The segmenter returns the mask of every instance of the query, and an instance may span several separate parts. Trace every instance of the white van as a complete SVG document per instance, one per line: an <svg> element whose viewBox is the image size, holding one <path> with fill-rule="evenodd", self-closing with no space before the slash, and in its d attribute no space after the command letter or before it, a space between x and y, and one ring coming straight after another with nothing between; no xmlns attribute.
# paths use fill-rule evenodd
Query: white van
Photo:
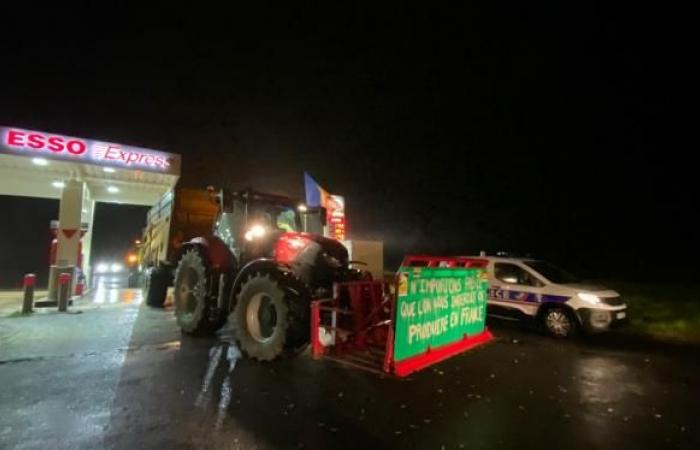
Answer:
<svg viewBox="0 0 700 450"><path fill-rule="evenodd" d="M627 319L626 305L617 292L603 287L583 283L574 276L545 261L525 258L477 256L473 259L487 260L487 268L489 279L489 290L488 311L490 315L511 318L524 316L539 320L552 335L559 337L567 337L573 334L580 328L590 332L600 332L608 330L612 325Z"/></svg>

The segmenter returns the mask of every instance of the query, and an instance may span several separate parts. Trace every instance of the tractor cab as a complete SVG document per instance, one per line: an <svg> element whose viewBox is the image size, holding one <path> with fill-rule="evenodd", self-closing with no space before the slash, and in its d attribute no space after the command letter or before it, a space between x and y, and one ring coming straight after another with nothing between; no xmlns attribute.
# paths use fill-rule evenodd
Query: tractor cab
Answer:
<svg viewBox="0 0 700 450"><path fill-rule="evenodd" d="M213 199L218 205L219 212L214 222L213 234L221 239L233 252L237 259L241 259L242 254L251 252L255 255L244 255L244 259L264 254L270 251L266 247L272 244L281 233L288 233L307 232L315 234L322 234L325 221L325 209L308 207L302 203L288 197L261 193L247 189L242 191L221 190L215 193L211 191Z"/></svg>

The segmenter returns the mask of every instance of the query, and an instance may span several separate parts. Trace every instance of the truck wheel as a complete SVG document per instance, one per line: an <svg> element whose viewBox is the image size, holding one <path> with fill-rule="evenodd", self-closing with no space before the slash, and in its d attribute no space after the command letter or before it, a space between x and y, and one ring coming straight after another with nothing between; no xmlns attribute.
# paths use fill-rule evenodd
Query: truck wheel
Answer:
<svg viewBox="0 0 700 450"><path fill-rule="evenodd" d="M558 338L565 338L573 336L577 330L577 324L571 313L566 309L559 307L551 307L546 310L542 316L543 323L549 333Z"/></svg>
<svg viewBox="0 0 700 450"><path fill-rule="evenodd" d="M205 334L211 331L212 326L208 319L207 286L206 269L202 258L194 248L186 251L179 261L175 277L174 288L174 294L175 312L178 324L183 332L190 334Z"/></svg>
<svg viewBox="0 0 700 450"><path fill-rule="evenodd" d="M269 361L279 357L288 347L296 345L297 336L292 336L296 332L297 324L291 324L294 315L290 308L290 292L281 287L278 282L267 275L263 275L258 273L243 285L237 297L237 301L229 320L233 324L236 336L242 348L250 357L262 361Z"/></svg>
<svg viewBox="0 0 700 450"><path fill-rule="evenodd" d="M145 277L144 293L146 298L146 304L152 307L162 308L165 302L169 281L169 275L168 270L160 267L157 267L150 270Z"/></svg>

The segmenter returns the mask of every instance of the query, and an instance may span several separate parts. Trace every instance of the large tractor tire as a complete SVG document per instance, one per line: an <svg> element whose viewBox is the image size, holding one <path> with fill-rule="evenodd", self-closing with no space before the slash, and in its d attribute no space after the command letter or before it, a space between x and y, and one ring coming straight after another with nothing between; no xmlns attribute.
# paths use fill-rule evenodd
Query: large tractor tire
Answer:
<svg viewBox="0 0 700 450"><path fill-rule="evenodd" d="M202 335L212 332L214 327L209 318L209 305L207 299L207 271L202 257L196 249L190 249L185 252L179 261L175 276L174 289L174 302L177 321L182 331L188 334Z"/></svg>
<svg viewBox="0 0 700 450"><path fill-rule="evenodd" d="M147 305L153 307L162 308L165 302L168 286L170 282L170 272L166 269L161 267L157 267L150 270L145 276L144 293Z"/></svg>
<svg viewBox="0 0 700 450"><path fill-rule="evenodd" d="M284 282L283 278L276 279L267 274L259 273L247 280L239 292L234 310L229 317L242 350L249 356L260 361L270 361L282 355L285 351L294 350L308 341L309 328L308 317L308 302L304 308L302 296Z"/></svg>

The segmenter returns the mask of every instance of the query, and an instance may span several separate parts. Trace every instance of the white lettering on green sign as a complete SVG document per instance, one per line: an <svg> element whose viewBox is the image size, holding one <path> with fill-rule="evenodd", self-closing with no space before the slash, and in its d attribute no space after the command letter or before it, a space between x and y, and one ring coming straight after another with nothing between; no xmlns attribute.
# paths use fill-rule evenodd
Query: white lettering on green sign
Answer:
<svg viewBox="0 0 700 450"><path fill-rule="evenodd" d="M399 283L395 332L395 360L400 360L423 353L430 348L437 348L480 333L484 330L488 286L484 271L480 269L456 268L401 268L399 276Z"/></svg>

